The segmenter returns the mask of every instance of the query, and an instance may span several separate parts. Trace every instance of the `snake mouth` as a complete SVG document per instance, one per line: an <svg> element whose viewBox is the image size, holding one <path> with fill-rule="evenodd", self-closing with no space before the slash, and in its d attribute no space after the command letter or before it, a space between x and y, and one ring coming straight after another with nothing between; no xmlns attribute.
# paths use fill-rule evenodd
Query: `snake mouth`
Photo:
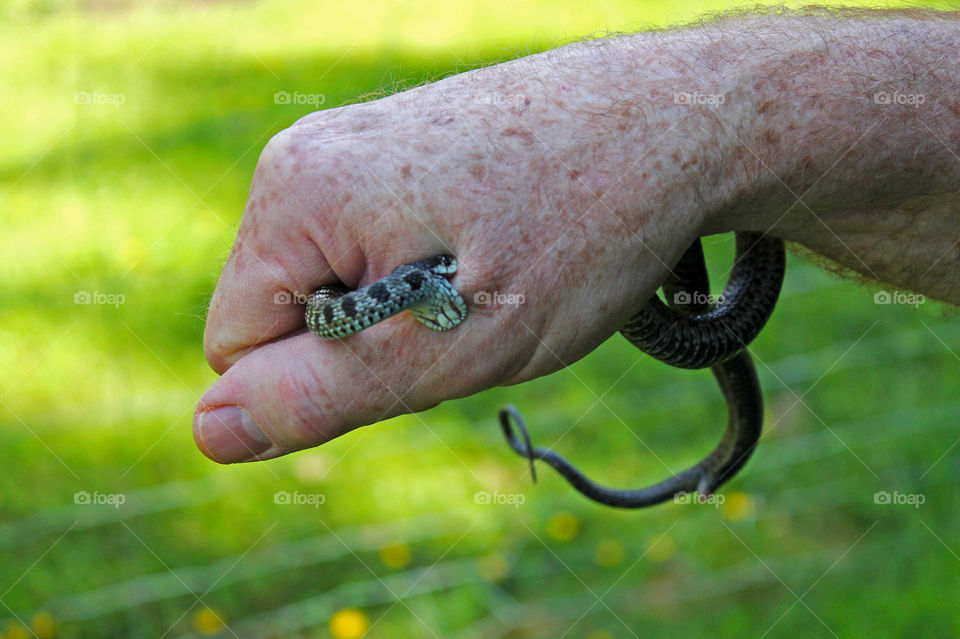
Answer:
<svg viewBox="0 0 960 639"><path fill-rule="evenodd" d="M451 255L446 254L434 256L420 261L433 272L439 275L453 275L457 272L458 266L457 259Z"/></svg>

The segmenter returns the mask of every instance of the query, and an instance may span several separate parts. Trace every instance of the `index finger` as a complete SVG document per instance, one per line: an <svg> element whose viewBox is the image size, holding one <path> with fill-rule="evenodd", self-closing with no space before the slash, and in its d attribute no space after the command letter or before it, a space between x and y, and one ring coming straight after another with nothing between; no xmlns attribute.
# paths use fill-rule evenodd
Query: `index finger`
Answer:
<svg viewBox="0 0 960 639"><path fill-rule="evenodd" d="M324 197L321 188L313 187L301 196L296 174L303 172L304 150L296 148L295 134L289 129L271 139L261 154L236 239L217 284L210 305L204 339L204 350L211 367L221 374L250 349L288 334L303 326L303 299L320 284L358 279L364 268L358 250L341 250L329 259L321 245L329 252L336 251L332 233L324 221L337 218L336 197Z"/></svg>

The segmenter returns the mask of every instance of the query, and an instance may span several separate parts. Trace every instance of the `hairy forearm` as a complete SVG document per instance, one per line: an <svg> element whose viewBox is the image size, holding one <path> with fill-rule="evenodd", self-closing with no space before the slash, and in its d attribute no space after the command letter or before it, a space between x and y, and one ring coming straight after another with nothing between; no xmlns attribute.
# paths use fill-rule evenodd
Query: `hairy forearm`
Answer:
<svg viewBox="0 0 960 639"><path fill-rule="evenodd" d="M790 19L788 40L773 44L759 33L740 41L745 57L739 85L756 90L751 99L734 105L740 112L736 120L747 125L731 132L730 149L741 158L752 187L722 211L722 223L737 228L769 229L774 234L803 245L860 274L955 303L960 302L960 272L957 268L960 236L960 157L960 22L935 14L877 14L846 20L813 17Z"/></svg>
<svg viewBox="0 0 960 639"><path fill-rule="evenodd" d="M702 231L759 230L796 242L860 274L953 303L960 303L960 46L959 15L933 12L857 12L750 16L715 22L694 30L634 37L641 68L681 63L675 79L680 101L699 112L701 133L716 148L701 147L690 175L699 174L700 190L712 190Z"/></svg>
<svg viewBox="0 0 960 639"><path fill-rule="evenodd" d="M863 276L960 304L960 33L960 14L929 11L808 10L804 13L742 14L687 28L578 43L512 62L515 74L498 72L492 86L482 71L459 76L473 88L491 90L513 108L515 125L506 129L495 146L509 172L512 157L528 157L508 150L511 144L533 143L543 152L542 190L594 218L606 216L606 234L614 241L632 244L641 263L630 266L656 279L657 271L679 255L660 249L662 237L744 230L766 231L807 248ZM548 100L523 103L521 97L546 93Z"/></svg>

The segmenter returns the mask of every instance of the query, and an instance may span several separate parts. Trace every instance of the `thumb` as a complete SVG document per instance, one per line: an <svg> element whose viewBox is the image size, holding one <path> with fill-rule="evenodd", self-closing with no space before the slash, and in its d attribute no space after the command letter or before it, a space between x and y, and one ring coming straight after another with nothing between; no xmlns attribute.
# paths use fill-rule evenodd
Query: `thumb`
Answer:
<svg viewBox="0 0 960 639"><path fill-rule="evenodd" d="M194 437L201 451L216 462L227 463L268 459L325 442L359 426L432 407L443 400L468 395L493 385L504 370L492 368L474 355L477 339L482 340L482 333L470 319L455 330L443 334L427 330L412 318L400 315L343 340L323 341L306 332L259 347L242 357L202 396L194 415Z"/></svg>

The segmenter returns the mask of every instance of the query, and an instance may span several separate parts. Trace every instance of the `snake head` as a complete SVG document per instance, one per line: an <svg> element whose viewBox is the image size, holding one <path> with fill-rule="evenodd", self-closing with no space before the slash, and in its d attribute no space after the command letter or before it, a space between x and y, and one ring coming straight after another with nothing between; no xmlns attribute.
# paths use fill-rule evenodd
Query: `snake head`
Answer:
<svg viewBox="0 0 960 639"><path fill-rule="evenodd" d="M450 275L456 273L457 269L457 261L455 257L448 255L438 255L422 261L423 265L432 272L439 275Z"/></svg>

